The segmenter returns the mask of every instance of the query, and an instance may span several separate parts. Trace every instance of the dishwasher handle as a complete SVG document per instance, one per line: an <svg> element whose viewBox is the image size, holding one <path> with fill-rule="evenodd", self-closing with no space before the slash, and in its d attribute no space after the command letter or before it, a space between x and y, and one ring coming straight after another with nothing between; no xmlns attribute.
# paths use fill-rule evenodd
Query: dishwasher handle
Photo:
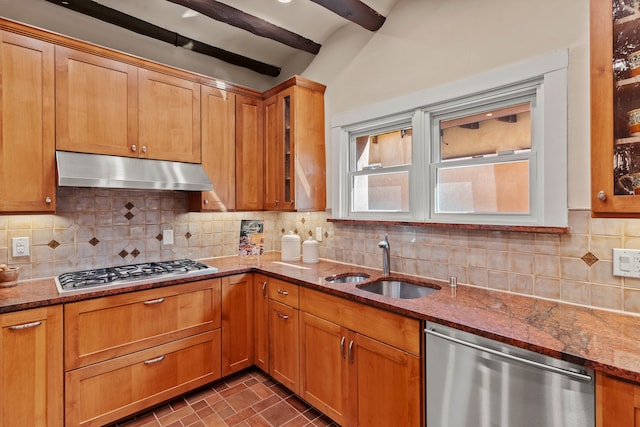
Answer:
<svg viewBox="0 0 640 427"><path fill-rule="evenodd" d="M438 332L433 329L426 328L425 332L436 337L440 338L459 344L481 351L507 359L535 367L553 372L570 377L574 379L586 382L590 382L594 379L586 374L576 372L531 360L514 355L506 353L463 340Z"/></svg>

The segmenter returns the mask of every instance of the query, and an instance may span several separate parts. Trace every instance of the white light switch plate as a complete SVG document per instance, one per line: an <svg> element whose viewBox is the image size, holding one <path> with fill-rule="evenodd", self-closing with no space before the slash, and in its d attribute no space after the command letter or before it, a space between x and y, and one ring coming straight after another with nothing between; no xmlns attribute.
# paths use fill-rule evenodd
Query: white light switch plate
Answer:
<svg viewBox="0 0 640 427"><path fill-rule="evenodd" d="M163 230L163 234L162 243L164 246L169 245L173 245L174 243L174 237L173 230Z"/></svg>
<svg viewBox="0 0 640 427"><path fill-rule="evenodd" d="M12 239L12 257L17 257L28 256L30 255L29 238L27 237L16 237Z"/></svg>
<svg viewBox="0 0 640 427"><path fill-rule="evenodd" d="M613 275L618 276L640 278L640 250L630 249L619 249L613 248Z"/></svg>

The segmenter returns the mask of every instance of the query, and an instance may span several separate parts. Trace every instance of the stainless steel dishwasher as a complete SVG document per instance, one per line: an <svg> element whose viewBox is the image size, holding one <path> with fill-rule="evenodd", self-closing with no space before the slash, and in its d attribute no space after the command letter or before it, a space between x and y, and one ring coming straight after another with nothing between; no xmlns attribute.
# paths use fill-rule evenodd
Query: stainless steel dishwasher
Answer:
<svg viewBox="0 0 640 427"><path fill-rule="evenodd" d="M593 371L580 366L434 323L426 322L426 349L426 427L594 427L595 421Z"/></svg>

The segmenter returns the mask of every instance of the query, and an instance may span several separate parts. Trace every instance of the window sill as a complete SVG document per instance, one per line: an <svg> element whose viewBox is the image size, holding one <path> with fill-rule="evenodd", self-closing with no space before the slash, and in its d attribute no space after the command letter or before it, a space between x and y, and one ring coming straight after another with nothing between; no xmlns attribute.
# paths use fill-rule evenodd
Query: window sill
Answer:
<svg viewBox="0 0 640 427"><path fill-rule="evenodd" d="M330 222L342 224L363 225L405 226L420 227L445 228L464 230L501 231L537 233L552 234L569 234L571 228L567 227L535 226L496 225L494 224L470 224L448 223L426 222L394 221L370 220L363 220L341 219L327 218L327 222Z"/></svg>

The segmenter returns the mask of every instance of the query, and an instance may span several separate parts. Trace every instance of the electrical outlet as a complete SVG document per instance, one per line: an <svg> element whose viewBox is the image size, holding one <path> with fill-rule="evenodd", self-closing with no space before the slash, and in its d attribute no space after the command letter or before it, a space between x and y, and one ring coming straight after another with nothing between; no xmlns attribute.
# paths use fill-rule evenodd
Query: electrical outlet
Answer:
<svg viewBox="0 0 640 427"><path fill-rule="evenodd" d="M316 227L315 233L316 235L316 240L319 242L323 240L323 231L322 227Z"/></svg>
<svg viewBox="0 0 640 427"><path fill-rule="evenodd" d="M616 276L631 277L640 278L640 250L628 249L617 249L613 248L613 275Z"/></svg>
<svg viewBox="0 0 640 427"><path fill-rule="evenodd" d="M12 239L12 257L21 257L30 255L29 238L27 237L17 237Z"/></svg>
<svg viewBox="0 0 640 427"><path fill-rule="evenodd" d="M173 230L163 230L162 243L165 246L174 244L174 237Z"/></svg>

